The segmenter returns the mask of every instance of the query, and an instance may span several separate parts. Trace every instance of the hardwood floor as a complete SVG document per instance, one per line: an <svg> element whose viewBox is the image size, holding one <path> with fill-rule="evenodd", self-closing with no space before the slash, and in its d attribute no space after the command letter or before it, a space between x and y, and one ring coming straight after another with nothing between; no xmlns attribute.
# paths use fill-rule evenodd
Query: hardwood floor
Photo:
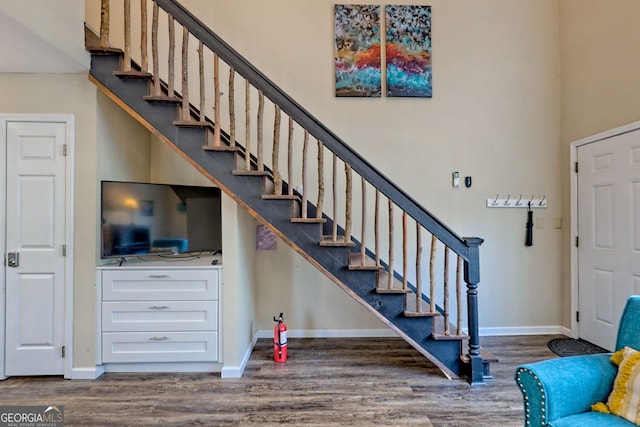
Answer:
<svg viewBox="0 0 640 427"><path fill-rule="evenodd" d="M0 382L0 405L64 405L65 426L275 426L281 424L307 426L476 426L523 426L522 398L513 378L516 366L522 363L557 357L547 349L547 342L555 336L528 336L524 337L482 337L481 345L501 360L490 367L494 377L486 386L472 387L462 380L447 380L435 366L399 338L335 339L289 339L289 360L285 365L272 362L272 342L259 339L242 379L223 379L213 374L106 374L94 381L66 380L58 378L11 378Z"/></svg>

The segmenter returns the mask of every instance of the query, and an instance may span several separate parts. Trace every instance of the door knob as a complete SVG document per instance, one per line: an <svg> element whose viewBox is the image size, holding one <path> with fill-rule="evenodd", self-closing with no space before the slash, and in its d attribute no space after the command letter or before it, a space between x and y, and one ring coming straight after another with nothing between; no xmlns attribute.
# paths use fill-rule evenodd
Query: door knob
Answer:
<svg viewBox="0 0 640 427"><path fill-rule="evenodd" d="M10 252L7 254L6 261L6 265L10 267L18 267L19 265L19 253L17 252Z"/></svg>

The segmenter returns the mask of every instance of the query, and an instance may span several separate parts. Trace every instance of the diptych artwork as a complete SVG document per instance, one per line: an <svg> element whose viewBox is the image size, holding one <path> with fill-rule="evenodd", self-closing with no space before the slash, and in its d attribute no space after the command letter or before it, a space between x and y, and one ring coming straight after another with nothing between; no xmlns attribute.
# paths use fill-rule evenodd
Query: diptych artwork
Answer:
<svg viewBox="0 0 640 427"><path fill-rule="evenodd" d="M431 7L417 5L385 6L385 37L384 52L381 51L381 26L380 5L335 5L335 93L337 97L380 97L382 92L382 61L384 55L385 60L384 69L386 76L386 95L392 97L432 97L431 36Z"/></svg>
<svg viewBox="0 0 640 427"><path fill-rule="evenodd" d="M368 5L335 5L335 61L336 97L381 97L381 91L380 6Z"/></svg>
<svg viewBox="0 0 640 427"><path fill-rule="evenodd" d="M386 90L387 96L402 97L432 97L431 38L431 6L404 5L402 6L386 6L385 14L386 24Z"/></svg>

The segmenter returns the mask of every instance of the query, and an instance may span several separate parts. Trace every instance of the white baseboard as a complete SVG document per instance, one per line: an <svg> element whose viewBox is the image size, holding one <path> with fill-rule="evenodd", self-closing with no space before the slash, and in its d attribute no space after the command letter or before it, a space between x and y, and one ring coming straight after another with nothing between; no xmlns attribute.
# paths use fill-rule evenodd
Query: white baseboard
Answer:
<svg viewBox="0 0 640 427"><path fill-rule="evenodd" d="M149 372L155 373L168 372L184 373L197 372L206 372L213 373L220 372L221 368L221 364L214 362L150 362L148 363L109 363L101 365L105 373L113 372L124 373Z"/></svg>
<svg viewBox="0 0 640 427"><path fill-rule="evenodd" d="M361 338L384 337L397 337L398 335L390 329L333 329L329 330L325 329L316 329L312 330L288 330L287 333L288 338ZM256 334L257 338L273 338L273 330L259 330Z"/></svg>
<svg viewBox="0 0 640 427"><path fill-rule="evenodd" d="M255 334L251 344L247 349L243 358L239 366L230 366L226 365L222 367L221 374L221 379L234 378L241 378L250 358L251 354L256 343L258 338L258 334Z"/></svg>
<svg viewBox="0 0 640 427"><path fill-rule="evenodd" d="M103 366L97 366L93 368L72 368L71 375L68 379L75 380L94 380L100 377L104 372Z"/></svg>
<svg viewBox="0 0 640 427"><path fill-rule="evenodd" d="M518 327L480 327L479 330L480 336L502 336L525 335L547 335L564 334L564 328L560 326L553 326L540 326ZM468 331L464 330L465 334Z"/></svg>

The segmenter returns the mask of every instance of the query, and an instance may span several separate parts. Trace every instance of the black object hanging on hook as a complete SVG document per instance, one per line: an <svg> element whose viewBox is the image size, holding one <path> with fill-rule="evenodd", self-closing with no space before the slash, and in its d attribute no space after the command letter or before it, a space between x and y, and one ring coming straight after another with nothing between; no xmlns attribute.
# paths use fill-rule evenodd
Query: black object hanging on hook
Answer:
<svg viewBox="0 0 640 427"><path fill-rule="evenodd" d="M532 246L533 244L532 234L533 226L533 213L531 209L531 201L528 202L527 220L526 227L526 231L525 246Z"/></svg>

